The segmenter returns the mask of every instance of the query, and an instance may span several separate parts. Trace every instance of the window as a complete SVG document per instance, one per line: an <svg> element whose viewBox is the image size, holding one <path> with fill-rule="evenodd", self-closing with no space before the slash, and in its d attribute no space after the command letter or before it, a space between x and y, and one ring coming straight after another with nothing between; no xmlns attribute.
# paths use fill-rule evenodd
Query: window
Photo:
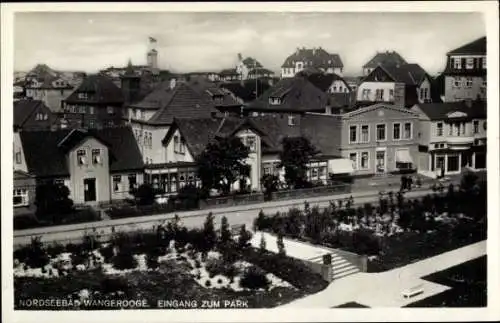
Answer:
<svg viewBox="0 0 500 323"><path fill-rule="evenodd" d="M400 123L397 123L393 124L393 139L396 140L400 140L401 138L401 131L400 127L401 125Z"/></svg>
<svg viewBox="0 0 500 323"><path fill-rule="evenodd" d="M377 89L376 92L376 100L378 101L382 101L383 99L384 90L382 89Z"/></svg>
<svg viewBox="0 0 500 323"><path fill-rule="evenodd" d="M361 138L360 142L366 143L369 142L369 126L367 125L362 125L361 128Z"/></svg>
<svg viewBox="0 0 500 323"><path fill-rule="evenodd" d="M81 92L79 93L78 94L78 99L87 100L88 98L88 97L87 93Z"/></svg>
<svg viewBox="0 0 500 323"><path fill-rule="evenodd" d="M85 165L87 164L86 155L86 150L81 149L77 151L77 159L78 165Z"/></svg>
<svg viewBox="0 0 500 323"><path fill-rule="evenodd" d="M404 124L404 139L411 139L412 137L412 123L410 123L408 122Z"/></svg>
<svg viewBox="0 0 500 323"><path fill-rule="evenodd" d="M290 126L294 126L296 124L295 120L295 116L291 115L289 116L288 117L288 125Z"/></svg>
<svg viewBox="0 0 500 323"><path fill-rule="evenodd" d="M94 114L94 107L93 106L89 106L89 114Z"/></svg>
<svg viewBox="0 0 500 323"><path fill-rule="evenodd" d="M255 152L256 150L256 138L253 136L247 136L246 139L246 146L249 148L250 152Z"/></svg>
<svg viewBox="0 0 500 323"><path fill-rule="evenodd" d="M487 65L487 60L486 56L482 58L482 68L484 69L488 68L486 67Z"/></svg>
<svg viewBox="0 0 500 323"><path fill-rule="evenodd" d="M100 153L100 149L92 149L92 163L95 164L102 164L101 154Z"/></svg>
<svg viewBox="0 0 500 323"><path fill-rule="evenodd" d="M459 170L459 157L455 155L456 156L447 156L448 161L447 166L448 166L447 169L448 172L454 172Z"/></svg>
<svg viewBox="0 0 500 323"><path fill-rule="evenodd" d="M366 169L368 168L369 160L369 153L367 152L362 152L361 155L361 163L360 168L362 169Z"/></svg>
<svg viewBox="0 0 500 323"><path fill-rule="evenodd" d="M420 90L420 99L424 99L424 90L422 87Z"/></svg>
<svg viewBox="0 0 500 323"><path fill-rule="evenodd" d="M436 135L439 136L443 136L443 124L442 122L438 122L437 125L437 131Z"/></svg>
<svg viewBox="0 0 500 323"><path fill-rule="evenodd" d="M120 191L121 181L121 175L114 175L112 179L113 183L113 190L114 192L118 192Z"/></svg>
<svg viewBox="0 0 500 323"><path fill-rule="evenodd" d="M178 136L174 136L174 151L176 154L179 150L179 138Z"/></svg>
<svg viewBox="0 0 500 323"><path fill-rule="evenodd" d="M461 129L462 131L461 130L462 135L465 135L466 129L466 123L464 122L463 121Z"/></svg>
<svg viewBox="0 0 500 323"><path fill-rule="evenodd" d="M459 58L455 58L453 59L454 63L454 68L457 69L461 69L461 59Z"/></svg>
<svg viewBox="0 0 500 323"><path fill-rule="evenodd" d="M461 81L460 77L455 77L454 79L453 86L456 87L461 87Z"/></svg>
<svg viewBox="0 0 500 323"><path fill-rule="evenodd" d="M395 90L391 89L389 91L389 98L391 101L394 100L394 91Z"/></svg>
<svg viewBox="0 0 500 323"><path fill-rule="evenodd" d="M473 79L471 77L467 77L466 80L466 86L467 88L471 88L473 84Z"/></svg>
<svg viewBox="0 0 500 323"><path fill-rule="evenodd" d="M280 98L270 97L269 100L269 104L272 105L277 105L281 104L281 100Z"/></svg>
<svg viewBox="0 0 500 323"><path fill-rule="evenodd" d="M349 143L356 143L357 141L357 126L350 126L349 129Z"/></svg>
<svg viewBox="0 0 500 323"><path fill-rule="evenodd" d="M371 91L370 89L363 89L362 94L362 99L365 100L369 100L370 95Z"/></svg>
<svg viewBox="0 0 500 323"><path fill-rule="evenodd" d="M424 88L424 97L422 98L426 99L430 96L428 96L428 91L429 89L428 88Z"/></svg>
<svg viewBox="0 0 500 323"><path fill-rule="evenodd" d="M29 205L28 190L26 189L14 189L13 192L13 205L14 207L27 206Z"/></svg>
<svg viewBox="0 0 500 323"><path fill-rule="evenodd" d="M137 187L137 178L136 174L130 174L129 176L128 174L129 190L131 190Z"/></svg>
<svg viewBox="0 0 500 323"><path fill-rule="evenodd" d="M114 108L112 106L108 106L107 109L107 113L111 115L114 114Z"/></svg>
<svg viewBox="0 0 500 323"><path fill-rule="evenodd" d="M357 161L357 153L351 153L349 154L349 158L351 161L353 166L354 167L352 168L356 170L358 166Z"/></svg>
<svg viewBox="0 0 500 323"><path fill-rule="evenodd" d="M20 164L22 163L21 156L22 158L21 153L22 152L16 152L15 155L15 160L16 164Z"/></svg>
<svg viewBox="0 0 500 323"><path fill-rule="evenodd" d="M43 116L44 120L48 120L48 114L44 114Z"/></svg>
<svg viewBox="0 0 500 323"><path fill-rule="evenodd" d="M474 58L467 58L466 61L466 69L473 69L474 67Z"/></svg>
<svg viewBox="0 0 500 323"><path fill-rule="evenodd" d="M385 141L386 139L386 125L384 124L380 124L378 125L377 126L377 141Z"/></svg>

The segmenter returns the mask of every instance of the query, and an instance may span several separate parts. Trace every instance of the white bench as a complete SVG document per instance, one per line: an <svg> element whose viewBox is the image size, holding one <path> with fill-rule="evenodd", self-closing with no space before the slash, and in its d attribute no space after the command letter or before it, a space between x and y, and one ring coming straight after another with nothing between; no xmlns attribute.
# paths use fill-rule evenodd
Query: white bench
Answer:
<svg viewBox="0 0 500 323"><path fill-rule="evenodd" d="M410 298L424 292L423 285L421 284L414 286L403 291L402 294L404 298Z"/></svg>

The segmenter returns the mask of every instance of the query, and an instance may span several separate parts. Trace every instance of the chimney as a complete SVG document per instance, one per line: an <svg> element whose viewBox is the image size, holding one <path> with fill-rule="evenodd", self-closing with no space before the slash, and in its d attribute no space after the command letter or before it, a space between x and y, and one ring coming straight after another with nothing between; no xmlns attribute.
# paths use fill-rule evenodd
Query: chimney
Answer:
<svg viewBox="0 0 500 323"><path fill-rule="evenodd" d="M175 87L176 85L176 80L177 79L173 78L170 80L170 86L169 86L172 91Z"/></svg>

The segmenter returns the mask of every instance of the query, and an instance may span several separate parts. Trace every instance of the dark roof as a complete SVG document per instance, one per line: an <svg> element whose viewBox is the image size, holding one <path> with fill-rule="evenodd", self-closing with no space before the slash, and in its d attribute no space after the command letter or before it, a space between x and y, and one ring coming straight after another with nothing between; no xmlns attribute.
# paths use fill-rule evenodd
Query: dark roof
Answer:
<svg viewBox="0 0 500 323"><path fill-rule="evenodd" d="M261 63L254 58L250 57L246 57L242 62L248 68L256 68L254 67L262 68L263 66Z"/></svg>
<svg viewBox="0 0 500 323"><path fill-rule="evenodd" d="M378 53L373 57L364 65L363 64L363 68L374 68L378 66L379 65L400 65L407 64L407 63L402 56L398 53L394 51L391 52L388 51L384 52Z"/></svg>
<svg viewBox="0 0 500 323"><path fill-rule="evenodd" d="M212 112L217 112L210 96L206 93L200 93L191 86L184 82L177 82L173 89L170 88L170 82L164 82L137 104L132 105L132 107L148 108L157 110L155 113L146 123L160 125L171 124L174 118L193 117L207 117L211 116Z"/></svg>
<svg viewBox="0 0 500 323"><path fill-rule="evenodd" d="M109 167L111 172L116 172L132 170L141 170L144 166L140 151L132 131L130 127L113 127L115 128L93 129L84 131L66 129L54 131L40 131L20 132L20 136L29 172L40 177L46 177L69 176L69 171L66 158L67 151L86 137L94 137L107 145L109 149L111 158Z"/></svg>
<svg viewBox="0 0 500 323"><path fill-rule="evenodd" d="M426 76L431 79L424 69L417 64L405 64L399 66L391 65L381 66L381 68L387 72L394 80L395 82L399 82L408 85L419 85L423 81Z"/></svg>
<svg viewBox="0 0 500 323"><path fill-rule="evenodd" d="M350 91L350 87L344 79L340 76L334 73L327 73L329 74L321 73L316 73L306 74L306 73L299 72L299 76L301 75L305 75L309 82L310 82L324 92L327 92L333 82L338 80L344 82L344 83L349 89Z"/></svg>
<svg viewBox="0 0 500 323"><path fill-rule="evenodd" d="M457 111L466 113L468 119L479 118L486 118L487 114L486 107L486 103L483 101L472 101L470 108L465 101L457 101L455 102L432 103L418 104L417 106L429 119L434 120L443 120L448 119L447 114Z"/></svg>
<svg viewBox="0 0 500 323"><path fill-rule="evenodd" d="M248 73L249 75L258 74L274 74L274 72L268 69L264 68L257 68L255 69L250 69Z"/></svg>
<svg viewBox="0 0 500 323"><path fill-rule="evenodd" d="M247 80L243 82L235 82L221 83L219 86L228 90L233 93L235 97L240 98L243 102L248 103L256 99L256 95L255 91L257 87L257 94L262 94L270 88L269 82L265 82L261 80Z"/></svg>
<svg viewBox="0 0 500 323"><path fill-rule="evenodd" d="M316 111L323 110L328 104L328 95L315 86L304 77L296 76L297 77L283 79L265 92L258 99L247 106L249 110L289 111L298 112ZM281 98L281 104L270 104L269 99L272 98Z"/></svg>
<svg viewBox="0 0 500 323"><path fill-rule="evenodd" d="M224 69L220 71L219 75L222 76L228 76L239 75L235 68L232 68L228 69Z"/></svg>
<svg viewBox="0 0 500 323"><path fill-rule="evenodd" d="M121 90L111 79L106 76L98 74L93 74L95 75L90 75L84 78L82 82L75 91L66 98L66 103L78 103L82 102L95 103L105 103L122 104L124 100L123 94ZM88 93L92 94L92 100L83 100L78 98L78 93Z"/></svg>
<svg viewBox="0 0 500 323"><path fill-rule="evenodd" d="M460 54L473 55L473 54L478 55L486 55L486 37L482 37L480 38L475 40L455 49L447 53L447 55L456 55Z"/></svg>
<svg viewBox="0 0 500 323"><path fill-rule="evenodd" d="M188 83L190 87L197 91L199 95L204 96L208 95L208 96L212 101L213 105L217 107L226 107L241 106L241 103L233 96L231 92L222 87L220 87L215 83L208 80L204 78L194 78Z"/></svg>
<svg viewBox="0 0 500 323"><path fill-rule="evenodd" d="M14 108L13 115L13 123L15 128L21 128L28 119L39 107L39 106L44 105L43 101L37 100L20 100L14 102L13 107Z"/></svg>
<svg viewBox="0 0 500 323"><path fill-rule="evenodd" d="M333 93L329 94L329 103L330 107L335 108L341 108L350 107L354 105L356 101L356 94L353 90L352 92L342 93Z"/></svg>
<svg viewBox="0 0 500 323"><path fill-rule="evenodd" d="M306 66L312 66L317 68L340 67L342 68L343 66L342 60L338 54L331 54L326 51L320 47L320 48L307 49L305 48L297 49L297 51L287 57L285 61L281 67L285 68L290 67L295 67L295 62L298 61L306 62Z"/></svg>
<svg viewBox="0 0 500 323"><path fill-rule="evenodd" d="M27 73L27 76L42 76L47 75L54 76L52 77L58 76L59 72L56 71L49 67L48 65L44 64L37 64L34 68Z"/></svg>

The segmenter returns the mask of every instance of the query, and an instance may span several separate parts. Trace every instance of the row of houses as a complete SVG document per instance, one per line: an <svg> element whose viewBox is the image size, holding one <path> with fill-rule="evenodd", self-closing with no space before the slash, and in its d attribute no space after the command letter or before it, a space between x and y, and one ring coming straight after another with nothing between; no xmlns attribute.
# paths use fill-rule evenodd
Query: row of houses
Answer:
<svg viewBox="0 0 500 323"><path fill-rule="evenodd" d="M311 181L325 183L331 174L350 174L356 176L370 176L412 169L429 176L459 173L463 168L482 169L486 168L486 102L471 94L465 101L429 102L429 75L412 64L380 64L373 68L356 90L340 75L308 66L291 76L272 84L256 80L253 94L241 82L221 83L197 77L188 80L172 79L152 83L129 64L120 78L120 87L103 74L85 76L78 87L63 101L61 110L54 114L42 99L20 100L14 103L14 166L15 178L14 201L19 210L28 210L33 193L28 184L47 180L61 182L70 188L72 199L77 203L93 204L126 198L132 188L146 181L163 189L166 194L174 194L186 183L196 182L196 159L210 140L223 136L238 136L251 150L247 163L252 167L247 184L254 190L261 190L261 175L273 173L283 177L283 170L277 168L282 138L300 136L308 138L320 153L310 162L308 176ZM372 85L384 88L372 99L358 101L358 96ZM459 52L463 57L467 50L462 48ZM452 50L450 60L455 58Z"/></svg>

